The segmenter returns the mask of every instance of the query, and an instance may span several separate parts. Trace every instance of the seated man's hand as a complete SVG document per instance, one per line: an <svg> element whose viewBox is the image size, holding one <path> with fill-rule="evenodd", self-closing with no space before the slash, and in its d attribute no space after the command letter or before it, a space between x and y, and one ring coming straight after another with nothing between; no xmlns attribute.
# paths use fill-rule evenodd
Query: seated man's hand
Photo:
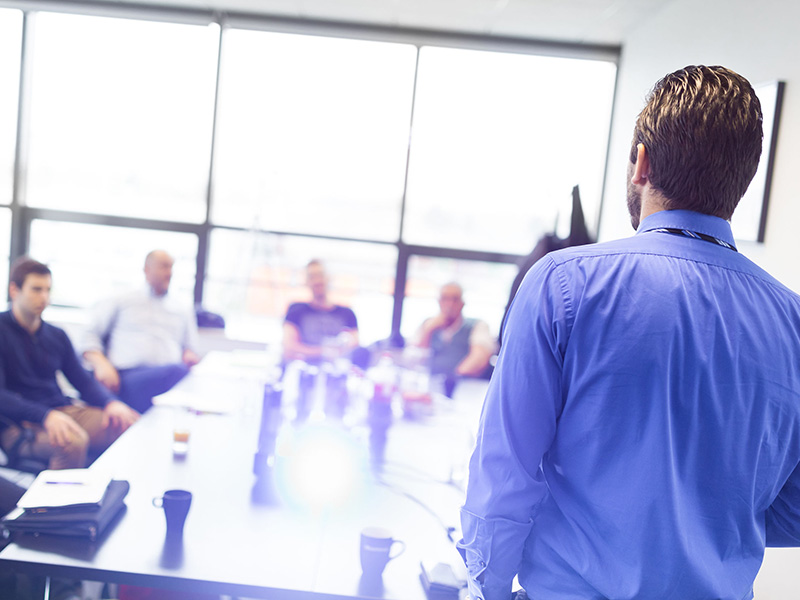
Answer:
<svg viewBox="0 0 800 600"><path fill-rule="evenodd" d="M358 346L358 334L357 330L344 330L337 335L337 345L341 348L342 354L346 354L353 349Z"/></svg>
<svg viewBox="0 0 800 600"><path fill-rule="evenodd" d="M112 400L106 405L103 415L103 426L106 427L110 426L123 432L127 429L140 418L140 414L121 401L117 400Z"/></svg>
<svg viewBox="0 0 800 600"><path fill-rule="evenodd" d="M48 440L51 445L59 447L66 447L74 437L80 438L89 436L84 429L71 417L65 413L54 409L48 412L42 424L48 436Z"/></svg>
<svg viewBox="0 0 800 600"><path fill-rule="evenodd" d="M97 362L94 366L94 378L112 392L118 392L120 387L120 381L119 374L115 367L107 360Z"/></svg>
<svg viewBox="0 0 800 600"><path fill-rule="evenodd" d="M193 351L189 349L185 349L183 353L182 360L185 365L191 367L199 363L200 359L199 355Z"/></svg>
<svg viewBox="0 0 800 600"><path fill-rule="evenodd" d="M428 320L425 324L425 329L432 332L441 329L445 328L449 325L449 321L447 317L444 313L441 312L436 315Z"/></svg>

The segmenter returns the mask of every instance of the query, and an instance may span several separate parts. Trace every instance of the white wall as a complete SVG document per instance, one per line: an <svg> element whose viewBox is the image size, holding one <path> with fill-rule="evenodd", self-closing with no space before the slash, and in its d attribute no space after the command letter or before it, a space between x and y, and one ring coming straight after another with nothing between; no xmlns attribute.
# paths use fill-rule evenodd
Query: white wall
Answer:
<svg viewBox="0 0 800 600"><path fill-rule="evenodd" d="M644 102L645 95L661 76L690 64L721 64L740 73L756 84L778 79L786 82L768 217L765 244L740 244L740 250L792 289L800 292L800 204L797 200L800 188L796 178L800 156L800 40L796 27L800 20L800 3L783 0L674 0L630 32L623 45L611 141L611 149L600 235L602 241L632 234L625 206L625 174L634 121ZM756 600L796 600L800 595L800 549L769 549L755 588Z"/></svg>
<svg viewBox="0 0 800 600"><path fill-rule="evenodd" d="M764 244L740 244L740 250L792 289L800 292L800 270L797 266L797 258L800 254L800 207L796 165L800 157L800 40L796 27L800 20L800 4L789 0L674 0L642 23L624 40L611 140L611 149L600 235L600 239L611 239L629 235L632 231L625 207L625 172L635 118L643 105L645 95L660 77L689 64L721 64L747 77L754 85L777 79L786 83Z"/></svg>

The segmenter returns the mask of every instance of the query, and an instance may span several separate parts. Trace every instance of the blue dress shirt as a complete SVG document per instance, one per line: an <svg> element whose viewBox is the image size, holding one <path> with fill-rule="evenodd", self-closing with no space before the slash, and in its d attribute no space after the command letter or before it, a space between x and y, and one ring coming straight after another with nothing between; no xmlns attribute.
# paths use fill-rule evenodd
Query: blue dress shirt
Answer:
<svg viewBox="0 0 800 600"><path fill-rule="evenodd" d="M462 550L466 554L472 598L508 600L515 573L531 599L748 600L767 545L800 545L800 298L736 251L702 240L655 230L662 228L688 229L734 244L729 223L716 217L680 210L658 212L643 220L635 237L559 251L542 258L527 275L509 313L503 347L486 397L462 515Z"/></svg>

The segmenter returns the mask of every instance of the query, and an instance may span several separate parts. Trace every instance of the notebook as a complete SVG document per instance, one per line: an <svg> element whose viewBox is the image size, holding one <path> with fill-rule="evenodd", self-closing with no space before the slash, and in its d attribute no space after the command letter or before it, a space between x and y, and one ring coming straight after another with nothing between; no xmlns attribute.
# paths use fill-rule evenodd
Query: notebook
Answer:
<svg viewBox="0 0 800 600"><path fill-rule="evenodd" d="M41 512L58 508L98 508L105 494L111 479L103 474L85 468L83 469L45 470L39 474L26 492L18 502L17 506L27 511Z"/></svg>

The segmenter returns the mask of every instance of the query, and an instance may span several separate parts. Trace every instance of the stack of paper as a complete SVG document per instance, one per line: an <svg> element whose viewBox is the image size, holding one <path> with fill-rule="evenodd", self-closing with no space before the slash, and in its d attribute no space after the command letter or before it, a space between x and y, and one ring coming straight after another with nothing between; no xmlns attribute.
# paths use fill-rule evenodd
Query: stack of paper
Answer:
<svg viewBox="0 0 800 600"><path fill-rule="evenodd" d="M94 506L99 507L111 480L108 476L86 469L67 469L63 470L45 470L40 473L16 505L28 512L42 512L52 509L79 507L86 508Z"/></svg>

